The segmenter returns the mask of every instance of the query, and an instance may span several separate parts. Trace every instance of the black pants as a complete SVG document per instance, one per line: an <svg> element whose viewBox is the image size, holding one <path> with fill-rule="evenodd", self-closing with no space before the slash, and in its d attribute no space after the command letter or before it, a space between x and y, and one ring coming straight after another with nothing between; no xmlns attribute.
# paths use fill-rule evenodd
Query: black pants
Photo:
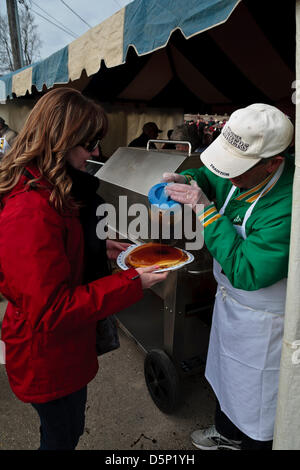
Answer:
<svg viewBox="0 0 300 470"><path fill-rule="evenodd" d="M259 441L252 439L240 431L229 419L221 410L219 403L217 401L215 416L215 424L217 431L225 437L234 440L241 441L241 450L272 450L272 445L273 441Z"/></svg>
<svg viewBox="0 0 300 470"><path fill-rule="evenodd" d="M85 421L85 409L87 397L87 386L78 391L59 399L40 404L32 403L32 405L37 412L40 418L40 446L39 450L74 450L78 443L80 436L83 434Z"/></svg>

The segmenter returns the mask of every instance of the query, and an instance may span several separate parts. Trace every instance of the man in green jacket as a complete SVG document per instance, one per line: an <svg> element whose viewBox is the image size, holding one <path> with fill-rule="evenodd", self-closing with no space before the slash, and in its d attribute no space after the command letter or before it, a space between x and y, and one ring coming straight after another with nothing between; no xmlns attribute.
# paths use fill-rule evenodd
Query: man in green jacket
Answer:
<svg viewBox="0 0 300 470"><path fill-rule="evenodd" d="M217 139L201 154L203 168L187 170L181 174L168 173L163 175L165 181L174 183L166 188L172 199L192 206L203 226L205 243L214 259L214 274L218 285L214 309L205 376L215 392L217 400L215 424L208 429L194 431L191 436L193 444L200 449L272 449L272 443L276 408L287 280L294 162L286 152L293 138L293 126L288 117L275 107L264 104L254 104L233 113Z"/></svg>

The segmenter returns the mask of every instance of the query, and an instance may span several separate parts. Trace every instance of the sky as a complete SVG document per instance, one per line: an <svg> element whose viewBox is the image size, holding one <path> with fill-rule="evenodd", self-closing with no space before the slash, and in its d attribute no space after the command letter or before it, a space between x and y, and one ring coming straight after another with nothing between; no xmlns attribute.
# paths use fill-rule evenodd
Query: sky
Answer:
<svg viewBox="0 0 300 470"><path fill-rule="evenodd" d="M64 47L75 39L75 36L79 36L86 32L89 28L99 24L114 13L133 1L134 0L28 0L27 4L31 5L31 10L35 18L35 23L37 24L40 37L43 44L40 51L41 59L43 59L60 49ZM0 0L0 13L7 16L6 5L6 0ZM25 7L18 3L18 10ZM63 31L62 29L68 29L69 34ZM74 13L64 4L66 4L76 13ZM52 24L56 23L59 27Z"/></svg>

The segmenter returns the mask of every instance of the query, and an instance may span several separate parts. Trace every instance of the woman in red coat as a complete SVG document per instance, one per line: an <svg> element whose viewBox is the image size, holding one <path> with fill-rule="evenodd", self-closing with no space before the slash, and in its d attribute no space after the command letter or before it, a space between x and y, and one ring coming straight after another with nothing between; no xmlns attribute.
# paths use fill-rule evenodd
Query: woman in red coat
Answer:
<svg viewBox="0 0 300 470"><path fill-rule="evenodd" d="M87 384L95 377L98 367L96 348L96 328L97 322L129 306L143 297L143 290L165 279L166 274L155 274L149 269L133 269L87 281L90 277L85 275L86 247L80 211L89 204L84 195L77 192L75 186L76 175L85 175L86 160L98 155L98 142L105 135L107 128L107 117L100 106L73 89L63 88L50 91L39 100L31 112L11 151L3 158L0 170L0 290L9 301L2 325L2 338L6 347L6 369L11 388L19 399L32 404L39 414L41 422L41 449L74 449L83 431ZM115 257L124 245L111 241L102 242L101 255L107 250L109 257Z"/></svg>

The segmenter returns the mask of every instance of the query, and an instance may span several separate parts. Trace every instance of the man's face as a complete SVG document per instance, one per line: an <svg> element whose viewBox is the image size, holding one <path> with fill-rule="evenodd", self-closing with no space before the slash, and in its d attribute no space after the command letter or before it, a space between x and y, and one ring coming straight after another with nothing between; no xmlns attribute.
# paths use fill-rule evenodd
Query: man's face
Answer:
<svg viewBox="0 0 300 470"><path fill-rule="evenodd" d="M241 189L249 189L255 186L260 183L270 175L274 171L277 169L283 160L283 157L277 156L269 160L262 159L254 166L244 173L234 178L229 178L233 185L234 185Z"/></svg>
<svg viewBox="0 0 300 470"><path fill-rule="evenodd" d="M244 189L248 189L253 187L258 184L269 175L266 171L266 170L261 162L259 162L259 163L249 170L242 174L234 178L229 178L229 179L232 183L233 184L239 188Z"/></svg>
<svg viewBox="0 0 300 470"><path fill-rule="evenodd" d="M152 139L157 139L158 135L158 133L157 129L153 128L151 128L148 133L149 138Z"/></svg>

